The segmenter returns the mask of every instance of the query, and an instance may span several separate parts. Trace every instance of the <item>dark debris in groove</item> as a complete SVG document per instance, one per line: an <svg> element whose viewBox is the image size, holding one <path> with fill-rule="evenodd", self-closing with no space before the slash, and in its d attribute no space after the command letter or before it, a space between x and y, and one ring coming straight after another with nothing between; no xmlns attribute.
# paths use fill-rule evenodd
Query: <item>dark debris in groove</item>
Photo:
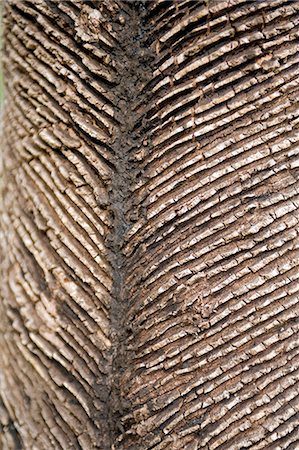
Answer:
<svg viewBox="0 0 299 450"><path fill-rule="evenodd" d="M14 420L11 417L1 398L0 399L0 448L4 450L8 449L11 450L23 450L23 444L20 436L16 428Z"/></svg>
<svg viewBox="0 0 299 450"><path fill-rule="evenodd" d="M119 124L113 145L114 155L115 172L110 191L110 203L114 219L112 234L106 238L113 270L113 281L112 300L110 312L112 345L111 359L112 363L112 369L110 383L111 392L108 404L111 433L111 440L117 446L125 431L122 424L122 419L131 409L130 405L122 395L120 381L128 362L128 352L126 345L130 331L126 321L129 300L125 283L127 272L126 261L123 252L125 237L133 222L144 210L137 211L132 201L131 188L139 175L138 168L138 152L141 147L141 137L135 129L136 122L142 121L143 110L136 111L136 106L140 101L140 92L144 83L146 83L152 74L150 64L154 59L150 49L146 48L144 44L146 24L143 20L146 12L146 2L141 1L128 3L123 29L120 34L120 46L114 50L118 65L117 70L119 82L112 90L116 97L120 99L116 118ZM144 94L142 101L146 98Z"/></svg>

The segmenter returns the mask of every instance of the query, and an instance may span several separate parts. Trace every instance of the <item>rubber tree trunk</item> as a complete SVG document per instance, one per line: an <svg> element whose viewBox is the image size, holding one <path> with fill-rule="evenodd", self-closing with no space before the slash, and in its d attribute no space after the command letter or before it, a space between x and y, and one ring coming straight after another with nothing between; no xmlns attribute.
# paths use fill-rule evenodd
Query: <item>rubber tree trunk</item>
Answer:
<svg viewBox="0 0 299 450"><path fill-rule="evenodd" d="M1 332L0 373L0 413L2 449L61 449L184 450L299 449L299 347L298 160L299 2L226 0L192 1L93 1L9 0L4 3L4 66L6 85L3 127Z"/></svg>

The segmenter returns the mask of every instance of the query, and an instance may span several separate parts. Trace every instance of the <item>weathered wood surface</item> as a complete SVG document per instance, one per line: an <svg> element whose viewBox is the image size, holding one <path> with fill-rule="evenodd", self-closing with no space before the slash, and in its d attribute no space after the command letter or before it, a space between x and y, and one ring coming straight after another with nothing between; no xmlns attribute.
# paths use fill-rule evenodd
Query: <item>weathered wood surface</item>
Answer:
<svg viewBox="0 0 299 450"><path fill-rule="evenodd" d="M7 0L4 5L4 63L6 94L4 111L1 240L2 265L0 319L0 448L37 450L50 449L188 450L299 449L299 339L298 164L299 1L198 0L129 2L109 0L97 1Z"/></svg>

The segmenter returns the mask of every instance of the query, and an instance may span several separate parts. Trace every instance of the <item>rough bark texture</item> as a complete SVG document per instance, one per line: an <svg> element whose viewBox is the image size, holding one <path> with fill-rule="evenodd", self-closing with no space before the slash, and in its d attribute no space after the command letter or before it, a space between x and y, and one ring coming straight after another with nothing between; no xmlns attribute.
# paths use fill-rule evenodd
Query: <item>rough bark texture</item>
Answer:
<svg viewBox="0 0 299 450"><path fill-rule="evenodd" d="M3 131L2 224L1 251L3 255L0 314L0 447L4 449L50 449L185 450L299 449L299 338L298 165L299 2L286 1L198 0L129 2L112 0L92 1L11 0L4 2L6 94Z"/></svg>

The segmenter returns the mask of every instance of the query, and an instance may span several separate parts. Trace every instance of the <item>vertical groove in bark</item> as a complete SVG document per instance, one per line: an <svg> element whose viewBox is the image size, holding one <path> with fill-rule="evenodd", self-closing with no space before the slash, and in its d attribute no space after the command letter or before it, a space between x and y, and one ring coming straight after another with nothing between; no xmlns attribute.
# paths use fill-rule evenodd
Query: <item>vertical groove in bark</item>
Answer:
<svg viewBox="0 0 299 450"><path fill-rule="evenodd" d="M2 309L8 321L2 320L4 355L2 365L5 374L0 388L7 392L6 403L12 406L14 419L20 426L26 449L36 445L40 448L92 448L109 449L121 433L121 420L128 410L120 391L119 375L124 371L127 333L125 319L128 298L124 287L125 261L122 248L125 233L139 213L131 202L131 185L138 174L138 162L135 157L140 147L140 137L133 131L144 108L135 111L135 103L142 103L138 94L150 78L148 50L143 47L142 5L138 2L20 2L11 0L6 6L6 52L5 67L7 83L5 154L5 182L9 191L3 193L6 210L2 216L7 258L3 265L6 279L13 266L12 284L4 283ZM14 348L17 363L28 362L28 367L19 367L14 381L9 379ZM29 422L24 416L28 407ZM21 405L14 410L13 403ZM22 387L17 390L13 388L18 384Z"/></svg>
<svg viewBox="0 0 299 450"><path fill-rule="evenodd" d="M143 110L135 111L136 105L140 101L139 94L150 79L152 72L149 66L152 52L143 45L144 23L143 25L144 8L141 1L125 3L126 13L121 18L124 24L122 32L118 34L120 46L114 50L118 62L116 69L119 80L112 92L118 100L118 109L116 117L119 123L119 127L115 134L113 143L115 172L112 181L109 199L113 216L113 230L108 238L113 277L112 296L110 316L111 320L111 332L112 342L111 359L112 368L110 376L111 395L107 406L110 410L111 432L112 443L116 444L123 431L122 420L130 409L130 405L122 395L121 376L126 367L126 359L128 330L126 322L128 303L128 294L125 282L127 275L126 259L123 250L124 237L140 213L135 207L131 197L133 187L139 174L136 156L140 150L142 137L135 132L135 126L142 117Z"/></svg>

